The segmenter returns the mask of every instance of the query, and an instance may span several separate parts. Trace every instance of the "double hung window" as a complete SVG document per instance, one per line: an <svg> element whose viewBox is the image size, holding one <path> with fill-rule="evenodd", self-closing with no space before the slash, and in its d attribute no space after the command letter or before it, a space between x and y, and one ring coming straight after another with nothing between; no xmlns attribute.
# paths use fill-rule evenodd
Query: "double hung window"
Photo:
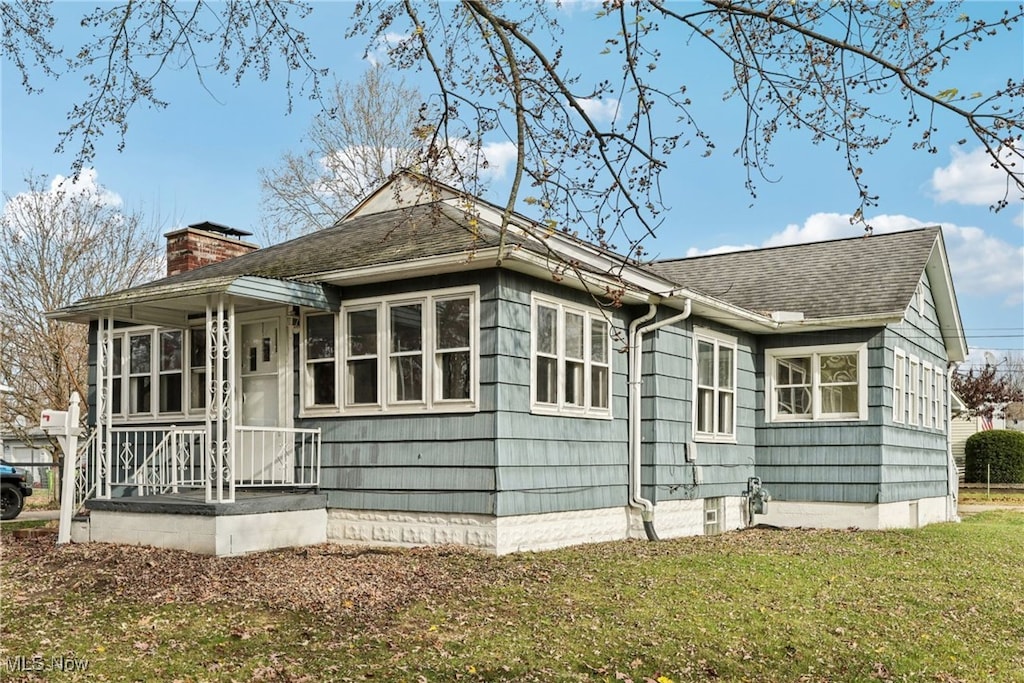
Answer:
<svg viewBox="0 0 1024 683"><path fill-rule="evenodd" d="M737 359L736 339L701 330L696 330L695 335L695 390L694 409L695 439L700 440L735 440Z"/></svg>
<svg viewBox="0 0 1024 683"><path fill-rule="evenodd" d="M610 416L611 371L609 350L610 328L607 319L597 310L577 306L534 295L532 310L532 365L533 411L544 413L567 413L606 417Z"/></svg>

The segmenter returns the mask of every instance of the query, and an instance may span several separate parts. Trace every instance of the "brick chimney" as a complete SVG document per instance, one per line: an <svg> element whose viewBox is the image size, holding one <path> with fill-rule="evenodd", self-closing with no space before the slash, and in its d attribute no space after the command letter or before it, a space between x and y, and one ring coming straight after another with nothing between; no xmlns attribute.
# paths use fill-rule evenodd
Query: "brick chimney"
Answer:
<svg viewBox="0 0 1024 683"><path fill-rule="evenodd" d="M202 222L190 225L186 228L165 234L166 248L167 275L170 276L222 261L251 252L259 248L256 244L242 241L241 238L253 234L248 232L211 222Z"/></svg>

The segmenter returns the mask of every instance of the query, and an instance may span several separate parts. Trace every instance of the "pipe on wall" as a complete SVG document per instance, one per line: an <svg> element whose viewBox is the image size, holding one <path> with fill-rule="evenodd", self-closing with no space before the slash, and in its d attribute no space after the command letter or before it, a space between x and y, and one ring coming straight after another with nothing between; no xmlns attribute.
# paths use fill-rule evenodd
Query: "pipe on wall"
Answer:
<svg viewBox="0 0 1024 683"><path fill-rule="evenodd" d="M628 391L628 432L629 506L640 510L646 537L651 541L658 541L654 523L654 503L641 495L641 425L642 337L670 324L684 320L690 316L692 309L692 300L687 298L681 313L644 326L657 315L657 303L650 303L648 312L631 322L629 326Z"/></svg>

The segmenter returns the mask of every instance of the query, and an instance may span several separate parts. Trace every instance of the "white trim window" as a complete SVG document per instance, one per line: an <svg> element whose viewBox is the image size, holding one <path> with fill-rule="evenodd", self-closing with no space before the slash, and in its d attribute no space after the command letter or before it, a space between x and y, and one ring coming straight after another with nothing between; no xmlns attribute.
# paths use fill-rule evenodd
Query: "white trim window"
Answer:
<svg viewBox="0 0 1024 683"><path fill-rule="evenodd" d="M531 301L531 408L533 412L552 414L569 414L593 417L611 417L610 324L600 311L582 307L534 294Z"/></svg>
<svg viewBox="0 0 1024 683"><path fill-rule="evenodd" d="M894 422L911 426L942 430L946 428L946 377L941 365L921 360L917 357L909 354L897 347L894 351ZM905 366L904 374L897 372L902 362Z"/></svg>
<svg viewBox="0 0 1024 683"><path fill-rule="evenodd" d="M919 425L918 408L918 396L920 380L920 362L918 358L911 356L909 359L909 367L908 390L907 395L908 425Z"/></svg>
<svg viewBox="0 0 1024 683"><path fill-rule="evenodd" d="M922 365L920 399L921 425L926 427L933 426L933 421L934 417L933 413L934 405L933 401L934 395L933 368L930 363L924 362Z"/></svg>
<svg viewBox="0 0 1024 683"><path fill-rule="evenodd" d="M354 301L344 305L340 314L309 313L304 316L302 348L303 411L307 414L323 414L333 412L383 412L460 411L477 410L479 348L478 302L479 290L475 286Z"/></svg>
<svg viewBox="0 0 1024 683"><path fill-rule="evenodd" d="M694 330L694 341L696 352L693 359L694 392L693 409L694 438L698 441L735 441L737 368L737 339L705 330Z"/></svg>
<svg viewBox="0 0 1024 683"><path fill-rule="evenodd" d="M336 407L338 403L336 360L337 338L337 317L334 313L306 315L304 322L305 401L306 405L320 407L325 406Z"/></svg>
<svg viewBox="0 0 1024 683"><path fill-rule="evenodd" d="M766 374L771 421L848 420L867 420L867 349L865 344L775 349L766 351Z"/></svg>
<svg viewBox="0 0 1024 683"><path fill-rule="evenodd" d="M906 397L906 355L901 349L894 349L894 356L893 383L893 421L896 423L904 423L906 420L906 407L905 403Z"/></svg>
<svg viewBox="0 0 1024 683"><path fill-rule="evenodd" d="M210 347L207 337L206 326L189 328L189 410L193 412L200 412L205 413L207 399L210 389L207 379L207 357Z"/></svg>
<svg viewBox="0 0 1024 683"><path fill-rule="evenodd" d="M108 368L111 385L110 407L113 415L124 418L144 418L177 417L186 415L186 400L190 379L185 371L185 352L188 336L184 330L150 327L119 328L113 331L111 339L112 348Z"/></svg>

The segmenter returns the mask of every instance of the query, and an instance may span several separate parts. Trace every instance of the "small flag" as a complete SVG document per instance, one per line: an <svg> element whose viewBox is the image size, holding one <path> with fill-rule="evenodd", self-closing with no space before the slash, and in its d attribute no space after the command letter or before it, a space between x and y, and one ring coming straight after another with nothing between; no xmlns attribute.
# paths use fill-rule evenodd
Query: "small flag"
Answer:
<svg viewBox="0 0 1024 683"><path fill-rule="evenodd" d="M992 430L993 428L993 421L991 416L981 416L981 428L983 431Z"/></svg>

